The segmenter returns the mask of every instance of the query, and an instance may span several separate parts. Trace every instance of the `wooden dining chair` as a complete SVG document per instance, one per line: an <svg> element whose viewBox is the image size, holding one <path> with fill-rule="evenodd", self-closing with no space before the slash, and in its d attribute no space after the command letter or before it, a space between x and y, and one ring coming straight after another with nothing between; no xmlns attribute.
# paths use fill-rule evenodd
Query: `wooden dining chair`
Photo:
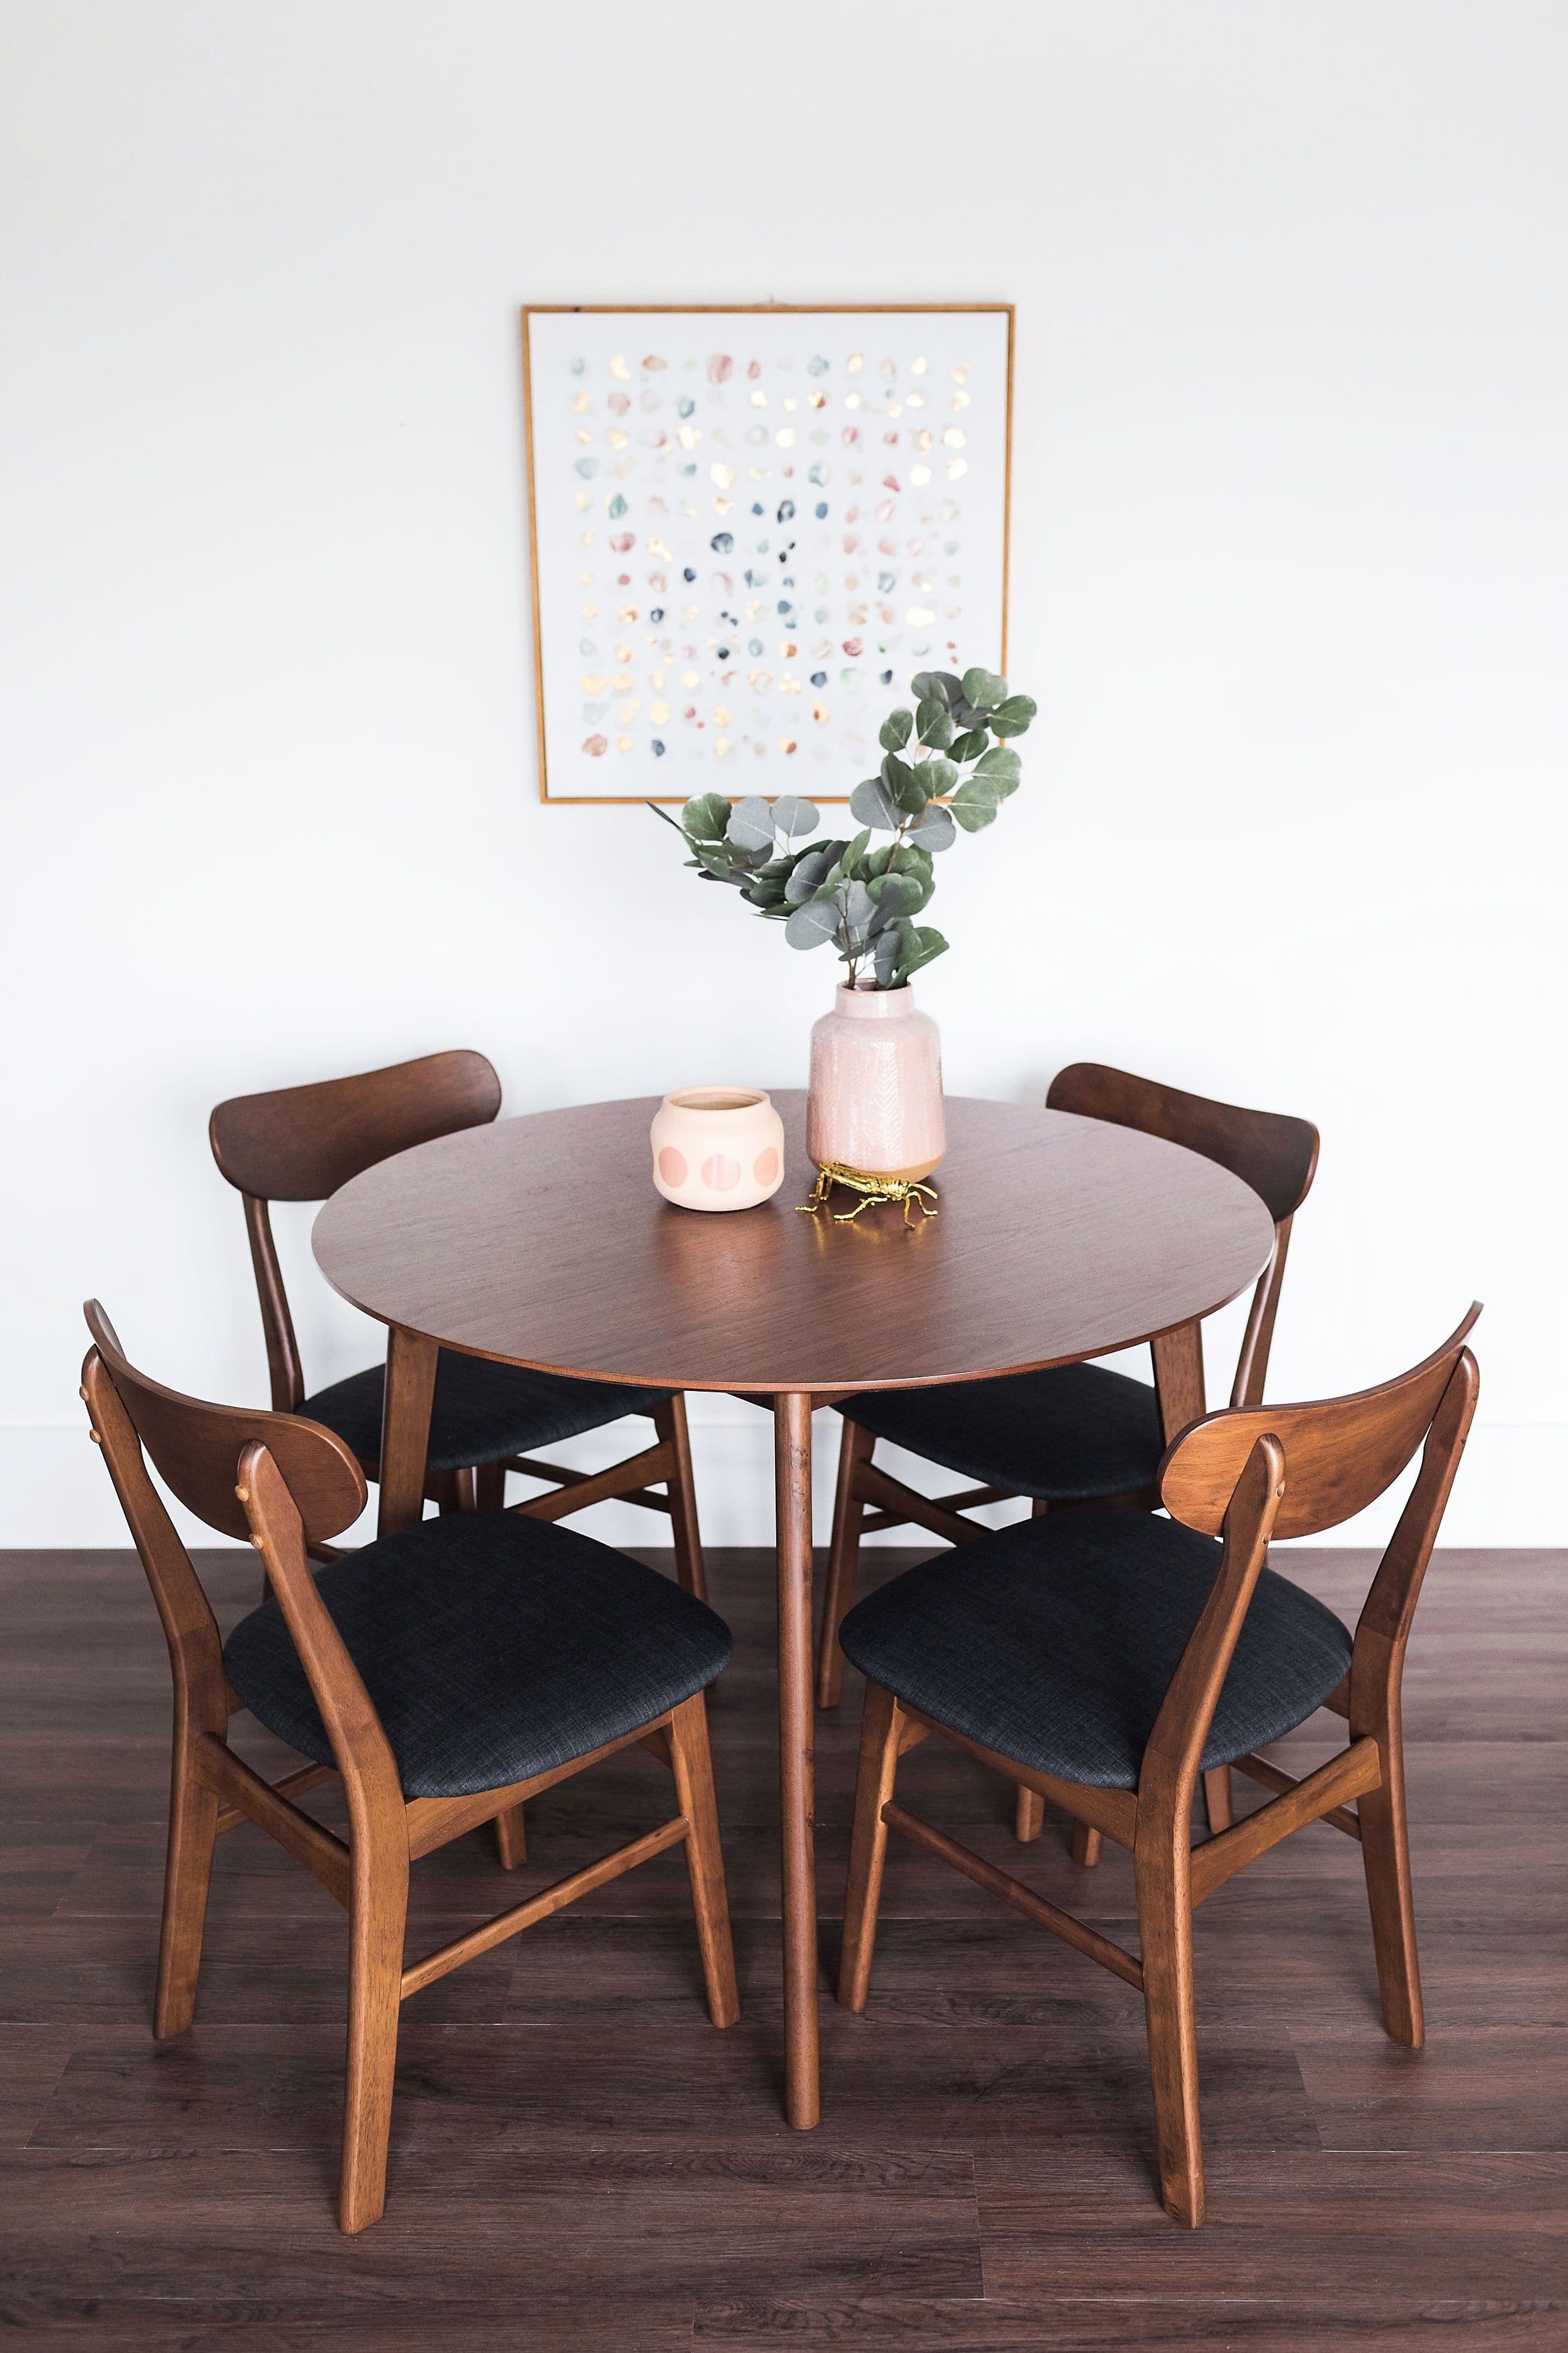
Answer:
<svg viewBox="0 0 1568 2353"><path fill-rule="evenodd" d="M320 1421L344 1439L369 1479L377 1477L385 1364L369 1367L309 1395L270 1223L269 1202L321 1200L369 1166L419 1144L496 1119L502 1098L499 1077L484 1055L461 1049L341 1079L233 1098L214 1109L208 1129L217 1168L242 1196L267 1346L273 1409ZM533 1370L443 1350L438 1360L427 1461L428 1495L443 1508L502 1508L508 1472L551 1482L552 1491L512 1507L526 1516L552 1522L612 1497L669 1514L679 1579L700 1599L707 1596L684 1398L677 1391L630 1388ZM533 1452L634 1414L654 1420L657 1443L602 1472L585 1474L539 1458Z"/></svg>
<svg viewBox="0 0 1568 2353"><path fill-rule="evenodd" d="M844 1424L817 1660L817 1704L836 1705L843 1684L838 1627L853 1599L861 1535L910 1523L962 1546L987 1532L963 1514L982 1504L1027 1495L1036 1514L1109 1500L1149 1509L1156 1504L1156 1472L1166 1439L1154 1388L1110 1367L1085 1363L983 1381L864 1394L838 1404ZM1311 1186L1318 1159L1319 1132L1306 1120L1226 1104L1095 1063L1077 1063L1057 1074L1046 1107L1136 1129L1174 1143L1227 1167L1261 1197L1275 1221L1275 1250L1255 1289L1231 1390L1234 1407L1261 1403L1293 1218ZM872 1456L879 1437L980 1484L938 1499L926 1498L875 1464ZM1205 1790L1215 1829L1231 1820L1229 1776L1217 1774ZM1017 1799L1016 1835L1026 1841L1039 1835L1044 1811L1024 1789ZM1078 1861L1097 1861L1099 1842L1082 1825L1074 1834ZM1161 1343L1151 1349L1157 1371Z"/></svg>
<svg viewBox="0 0 1568 2353"><path fill-rule="evenodd" d="M684 1843L709 2010L715 2027L733 2023L739 2008L702 1694L730 1657L731 1631L705 1604L655 1571L578 1533L496 1512L443 1515L310 1574L306 1546L351 1525L366 1501L362 1467L338 1434L300 1416L204 1404L160 1386L131 1366L101 1307L90 1302L82 1394L163 1620L174 1681L174 1725L170 1824L153 2033L178 2035L193 2020L215 1839L247 1820L268 1831L347 1908L350 1923L347 2066L339 2216L343 2232L357 2232L382 2214L400 2003L414 1992L674 1844ZM677 1811L652 1830L405 1967L404 1957L410 1863L635 1742L649 1749L673 1775ZM248 1537L261 1554L274 1595L222 1641L205 1593L147 1469L147 1457L182 1504L223 1535ZM310 1762L272 1785L228 1746L229 1720L244 1708ZM344 1841L300 1810L297 1799L338 1774L351 1825Z"/></svg>
<svg viewBox="0 0 1568 2353"><path fill-rule="evenodd" d="M1475 1409L1479 1375L1467 1342L1479 1305L1443 1346L1412 1371L1359 1395L1308 1405L1228 1409L1191 1424L1163 1455L1156 1484L1168 1517L1094 1506L988 1533L961 1561L942 1554L892 1581L851 1610L841 1630L846 1653L867 1677L838 1998L852 2011L865 2008L889 1828L898 1831L1143 1993L1163 2200L1176 2219L1195 2226L1204 2215L1191 1913L1237 1871L1308 1822L1322 1820L1361 1842L1384 2025L1394 2042L1418 2048L1425 2039L1408 1852L1400 1709L1404 1659L1419 1592ZM1132 1851L1141 1949L1137 1957L1029 1890L895 1800L900 1756L934 1733ZM1363 1510L1392 1483L1420 1447L1422 1466L1352 1633L1321 1603L1263 1565L1269 1538L1314 1535ZM1194 1848L1190 1823L1199 1772L1224 1763L1265 1786L1272 1801ZM1322 1706L1348 1718L1348 1746L1299 1781L1257 1754Z"/></svg>

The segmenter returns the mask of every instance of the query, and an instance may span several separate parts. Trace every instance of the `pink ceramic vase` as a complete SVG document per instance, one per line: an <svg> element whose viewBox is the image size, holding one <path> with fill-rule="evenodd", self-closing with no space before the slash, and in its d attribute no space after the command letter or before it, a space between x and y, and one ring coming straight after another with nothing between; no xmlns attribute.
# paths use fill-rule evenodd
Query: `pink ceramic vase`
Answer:
<svg viewBox="0 0 1568 2353"><path fill-rule="evenodd" d="M863 1173L911 1179L924 1176L936 1167L945 1149L940 1037L936 1024L916 1007L911 987L889 990L840 984L832 1010L815 1024L812 1033L807 1130L807 1154L819 1167L835 1161Z"/></svg>

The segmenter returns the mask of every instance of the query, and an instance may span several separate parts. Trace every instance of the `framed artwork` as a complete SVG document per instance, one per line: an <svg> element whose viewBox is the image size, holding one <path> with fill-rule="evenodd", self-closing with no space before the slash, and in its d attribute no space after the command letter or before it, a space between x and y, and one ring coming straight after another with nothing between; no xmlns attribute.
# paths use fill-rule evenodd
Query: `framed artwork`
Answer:
<svg viewBox="0 0 1568 2353"><path fill-rule="evenodd" d="M843 799L878 763L877 728L917 670L1005 669L1013 312L1009 303L930 306L530 308L523 311L523 353L541 797L549 801L679 801L706 791Z"/></svg>

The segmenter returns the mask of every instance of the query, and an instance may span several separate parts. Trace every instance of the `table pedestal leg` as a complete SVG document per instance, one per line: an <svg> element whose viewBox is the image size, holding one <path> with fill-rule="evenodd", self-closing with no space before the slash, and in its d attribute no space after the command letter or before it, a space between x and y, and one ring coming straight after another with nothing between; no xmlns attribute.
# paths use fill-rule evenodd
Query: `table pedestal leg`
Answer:
<svg viewBox="0 0 1568 2353"><path fill-rule="evenodd" d="M811 1395L796 1392L779 1395L775 1404L775 1455L784 1977L787 2118L795 2127L809 2128L819 2121L816 1912L815 1879L813 1651L812 1644Z"/></svg>

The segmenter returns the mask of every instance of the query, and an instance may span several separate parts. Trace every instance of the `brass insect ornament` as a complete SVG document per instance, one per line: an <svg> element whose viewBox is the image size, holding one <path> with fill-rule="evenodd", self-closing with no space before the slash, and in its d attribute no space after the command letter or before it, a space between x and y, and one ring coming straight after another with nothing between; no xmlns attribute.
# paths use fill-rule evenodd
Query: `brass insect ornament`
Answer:
<svg viewBox="0 0 1568 2353"><path fill-rule="evenodd" d="M939 1215L934 1189L920 1180L867 1174L837 1162L828 1162L820 1168L813 1193L805 1203L797 1205L797 1213L815 1215L821 1208L829 1205L832 1189L836 1184L862 1196L851 1210L833 1213L834 1223L854 1222L867 1208L888 1202L902 1203L904 1226L911 1226L911 1209L918 1205L923 1219Z"/></svg>

